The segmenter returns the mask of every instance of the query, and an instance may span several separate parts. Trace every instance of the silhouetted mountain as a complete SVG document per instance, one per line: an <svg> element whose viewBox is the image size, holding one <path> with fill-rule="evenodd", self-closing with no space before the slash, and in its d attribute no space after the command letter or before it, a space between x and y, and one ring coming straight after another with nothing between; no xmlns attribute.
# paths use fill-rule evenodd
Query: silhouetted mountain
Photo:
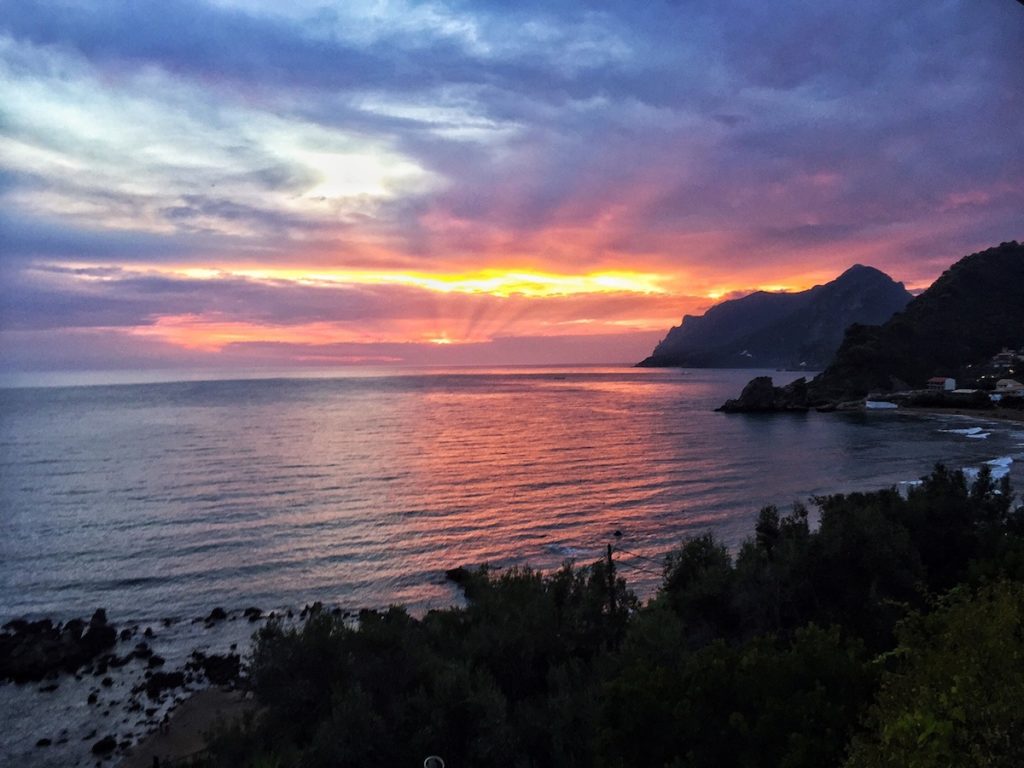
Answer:
<svg viewBox="0 0 1024 768"><path fill-rule="evenodd" d="M795 368L820 369L830 361L843 338L843 331L853 323L879 324L903 308L912 297L905 288L877 269L856 264L831 282L797 293L769 293L761 291L716 305L701 316L685 316L680 326L673 327L651 355L638 365L646 367L724 367Z"/></svg>
<svg viewBox="0 0 1024 768"><path fill-rule="evenodd" d="M908 304L905 309L880 326L855 325L848 330L834 360L810 385L811 397L818 400L856 399L872 392L924 386L928 378L935 376L959 376L970 365L985 361L1005 347L1020 348L1024 343L1024 246L1014 241L963 258L940 276L931 287Z"/></svg>

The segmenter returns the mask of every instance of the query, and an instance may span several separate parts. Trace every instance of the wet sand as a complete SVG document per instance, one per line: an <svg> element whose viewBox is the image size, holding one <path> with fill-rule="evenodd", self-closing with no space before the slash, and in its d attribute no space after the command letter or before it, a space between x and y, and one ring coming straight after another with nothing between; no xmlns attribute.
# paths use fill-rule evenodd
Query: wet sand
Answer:
<svg viewBox="0 0 1024 768"><path fill-rule="evenodd" d="M206 745L205 736L218 721L229 722L239 718L245 713L254 709L254 702L245 699L243 691L227 691L220 688L211 688L197 693L183 702L172 712L167 726L151 734L137 744L120 764L120 768L153 768L155 757L162 763L171 760L181 760L204 750Z"/></svg>

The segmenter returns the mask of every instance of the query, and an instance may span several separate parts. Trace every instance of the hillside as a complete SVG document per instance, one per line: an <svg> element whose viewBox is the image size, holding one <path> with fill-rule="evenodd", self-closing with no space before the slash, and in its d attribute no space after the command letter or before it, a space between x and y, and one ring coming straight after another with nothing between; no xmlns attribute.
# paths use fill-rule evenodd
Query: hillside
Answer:
<svg viewBox="0 0 1024 768"><path fill-rule="evenodd" d="M967 366L986 360L1005 347L1020 348L1024 343L1024 246L1014 241L963 258L940 276L931 287L908 304L905 309L880 326L855 325L848 330L834 359L810 385L812 398L819 400L855 399L872 392L923 386L931 376L962 376Z"/></svg>
<svg viewBox="0 0 1024 768"><path fill-rule="evenodd" d="M716 305L701 316L685 316L680 326L673 327L651 355L638 365L645 367L697 367L756 368L776 367L820 369L831 359L843 338L843 331L853 323L882 323L905 306L912 296L902 286L875 268L855 265L831 282L798 293L769 293L761 291Z"/></svg>

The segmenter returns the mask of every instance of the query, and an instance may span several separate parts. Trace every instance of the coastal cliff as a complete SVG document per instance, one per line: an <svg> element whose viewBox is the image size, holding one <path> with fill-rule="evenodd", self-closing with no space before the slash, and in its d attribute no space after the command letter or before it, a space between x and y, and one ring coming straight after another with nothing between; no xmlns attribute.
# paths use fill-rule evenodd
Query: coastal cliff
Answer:
<svg viewBox="0 0 1024 768"><path fill-rule="evenodd" d="M843 337L844 330L852 323L882 323L905 306L912 296L904 287L879 270L856 264L831 282L798 293L772 293L761 291L716 305L701 316L685 316L680 326L673 327L648 358L638 364L642 367L716 367L733 368L758 367L820 370L831 360Z"/></svg>
<svg viewBox="0 0 1024 768"><path fill-rule="evenodd" d="M1005 347L1018 348L1024 344L1024 245L1011 241L965 257L946 270L929 288L907 305L905 309L880 326L852 325L833 360L809 385L815 400L832 401L862 397L870 393L923 387L931 376L953 376L962 380L969 374L968 367L984 362Z"/></svg>
<svg viewBox="0 0 1024 768"><path fill-rule="evenodd" d="M882 325L851 324L836 354L822 372L807 384L801 406L833 408L839 403L861 400L872 393L879 394L924 388L930 377L950 377L960 381L971 380L975 370L1003 348L1020 348L1024 343L1024 247L1014 240L965 257L944 272L935 283ZM792 410L796 403L791 397L779 395L768 405L772 379L761 377L750 382L739 399L727 401L719 410L740 411Z"/></svg>

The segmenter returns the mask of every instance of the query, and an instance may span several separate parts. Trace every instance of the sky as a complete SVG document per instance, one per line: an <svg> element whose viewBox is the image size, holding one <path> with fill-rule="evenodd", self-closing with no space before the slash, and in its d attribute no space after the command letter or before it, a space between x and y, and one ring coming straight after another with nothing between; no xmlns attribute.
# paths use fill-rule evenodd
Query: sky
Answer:
<svg viewBox="0 0 1024 768"><path fill-rule="evenodd" d="M110 2L0 0L0 371L359 365L614 363L639 361L681 316L754 290L800 290L833 278L855 262L874 265L919 291L961 256L1024 235L1024 7L1013 0L790 0L670 0L418 3L402 1L118 0Z"/></svg>

